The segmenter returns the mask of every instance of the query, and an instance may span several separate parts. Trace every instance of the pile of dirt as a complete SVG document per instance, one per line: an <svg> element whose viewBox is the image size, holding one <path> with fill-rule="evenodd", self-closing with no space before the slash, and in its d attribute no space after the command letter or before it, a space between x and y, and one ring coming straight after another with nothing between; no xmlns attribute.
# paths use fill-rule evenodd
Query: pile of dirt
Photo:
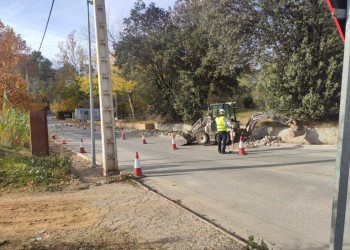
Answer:
<svg viewBox="0 0 350 250"><path fill-rule="evenodd" d="M272 146L277 147L281 145L279 144L284 142L283 141L281 138L282 137L274 136L265 136L265 137L259 140L257 139L248 139L245 143L245 147L248 148L256 148L262 146ZM238 144L237 145L238 147Z"/></svg>

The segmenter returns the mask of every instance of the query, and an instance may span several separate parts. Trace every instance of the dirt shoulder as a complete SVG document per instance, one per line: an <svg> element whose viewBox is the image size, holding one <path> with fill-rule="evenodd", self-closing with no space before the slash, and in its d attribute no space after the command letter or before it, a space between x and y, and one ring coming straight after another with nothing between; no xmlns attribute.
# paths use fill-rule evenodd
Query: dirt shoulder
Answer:
<svg viewBox="0 0 350 250"><path fill-rule="evenodd" d="M102 176L102 168L88 168L89 162L74 156L74 168L80 180L73 183L63 191L59 192L7 193L0 193L0 244L3 243L0 249L111 249L240 249L239 245L229 237L210 226L193 215L159 196L130 183L113 183Z"/></svg>

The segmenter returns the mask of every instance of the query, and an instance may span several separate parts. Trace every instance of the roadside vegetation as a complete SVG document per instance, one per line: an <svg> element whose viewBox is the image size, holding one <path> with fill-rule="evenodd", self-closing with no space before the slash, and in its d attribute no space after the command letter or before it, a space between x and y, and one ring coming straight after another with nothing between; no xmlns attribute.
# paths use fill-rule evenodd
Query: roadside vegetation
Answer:
<svg viewBox="0 0 350 250"><path fill-rule="evenodd" d="M28 148L6 146L0 143L0 191L11 191L18 190L23 191L27 190L46 191L51 191L62 190L67 184L71 183L74 177L71 172L71 168L72 168L70 155L66 154L58 154L60 155L53 154L48 157L35 157L31 156L31 153Z"/></svg>
<svg viewBox="0 0 350 250"><path fill-rule="evenodd" d="M2 110L0 110L0 143L5 144L16 146L28 147L30 143L29 122L29 115L26 113L15 109L11 107L8 107L6 101L5 101ZM4 91L4 100L7 100L6 96Z"/></svg>
<svg viewBox="0 0 350 250"><path fill-rule="evenodd" d="M254 236L252 235L250 235L248 239L248 245L246 245L245 249L248 250L267 250L269 249L267 245L264 241L263 238L260 243L255 242L254 240Z"/></svg>

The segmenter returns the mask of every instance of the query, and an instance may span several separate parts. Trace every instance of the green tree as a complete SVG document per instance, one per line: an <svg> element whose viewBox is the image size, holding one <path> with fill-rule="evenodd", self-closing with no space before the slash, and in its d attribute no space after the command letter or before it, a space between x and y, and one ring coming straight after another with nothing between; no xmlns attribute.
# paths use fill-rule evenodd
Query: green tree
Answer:
<svg viewBox="0 0 350 250"><path fill-rule="evenodd" d="M278 110L296 118L306 118L317 119L326 118L338 113L342 64L342 56L343 46L325 2L320 0L297 1L279 0L260 0L248 5L253 15L258 16L256 24L256 30L259 34L259 40L257 44L259 55L259 62L261 66L260 87L264 94L266 107Z"/></svg>
<svg viewBox="0 0 350 250"><path fill-rule="evenodd" d="M208 103L208 95L213 94L219 94L225 92L232 92L237 83L238 69L234 65L230 71L221 70L219 60L213 60L213 55L208 53L210 46L206 23L202 17L204 13L201 1L195 0L178 1L171 12L160 9L153 4L147 6L141 1L137 1L129 19L125 19L125 29L121 36L121 40L114 45L117 66L121 69L123 77L127 79L132 75L134 81L138 82L136 92L145 97L150 110L174 120L182 120L186 122L192 122L201 117L201 112Z"/></svg>
<svg viewBox="0 0 350 250"><path fill-rule="evenodd" d="M37 99L41 99L39 100L47 105L54 99L53 91L55 87L54 82L54 77L55 71L52 67L52 62L48 59L42 56L41 51L32 51L31 55L27 64L27 78L29 82L29 91L33 92Z"/></svg>
<svg viewBox="0 0 350 250"><path fill-rule="evenodd" d="M241 71L238 64L230 66L228 70L222 67L223 58L220 58L218 48L213 46L216 42L208 31L208 23L206 17L208 7L204 6L202 1L196 0L180 0L175 3L173 14L173 21L176 28L176 39L173 44L179 56L177 64L178 83L180 87L176 103L177 111L181 114L184 121L189 122L193 122L197 119L202 116L201 112L208 104L208 97L212 94L221 95L224 93L234 93L234 90L237 85L237 78Z"/></svg>
<svg viewBox="0 0 350 250"><path fill-rule="evenodd" d="M121 70L121 76L127 81L132 80L138 82L139 93L142 94L153 92L152 96L144 96L150 107L149 111L175 119L177 117L175 109L175 86L176 74L164 66L165 52L168 52L167 48L172 42L171 32L174 27L171 23L170 14L169 12L157 7L152 2L148 7L141 1L136 1L134 9L131 10L130 17L124 20L125 27L124 31L120 34L121 39L118 43L114 44L116 66Z"/></svg>

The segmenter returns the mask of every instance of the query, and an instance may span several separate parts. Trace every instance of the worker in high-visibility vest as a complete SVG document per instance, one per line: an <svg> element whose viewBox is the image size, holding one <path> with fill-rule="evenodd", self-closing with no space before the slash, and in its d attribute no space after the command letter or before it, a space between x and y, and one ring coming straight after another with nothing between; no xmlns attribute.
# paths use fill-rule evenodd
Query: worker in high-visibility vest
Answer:
<svg viewBox="0 0 350 250"><path fill-rule="evenodd" d="M217 127L217 131L218 131L217 135L218 145L218 153L221 154L226 154L226 150L225 152L226 146L227 134L226 132L227 128L231 128L227 123L225 116L225 111L224 109L220 109L219 111L219 115L215 120ZM221 143L222 141L222 145Z"/></svg>

